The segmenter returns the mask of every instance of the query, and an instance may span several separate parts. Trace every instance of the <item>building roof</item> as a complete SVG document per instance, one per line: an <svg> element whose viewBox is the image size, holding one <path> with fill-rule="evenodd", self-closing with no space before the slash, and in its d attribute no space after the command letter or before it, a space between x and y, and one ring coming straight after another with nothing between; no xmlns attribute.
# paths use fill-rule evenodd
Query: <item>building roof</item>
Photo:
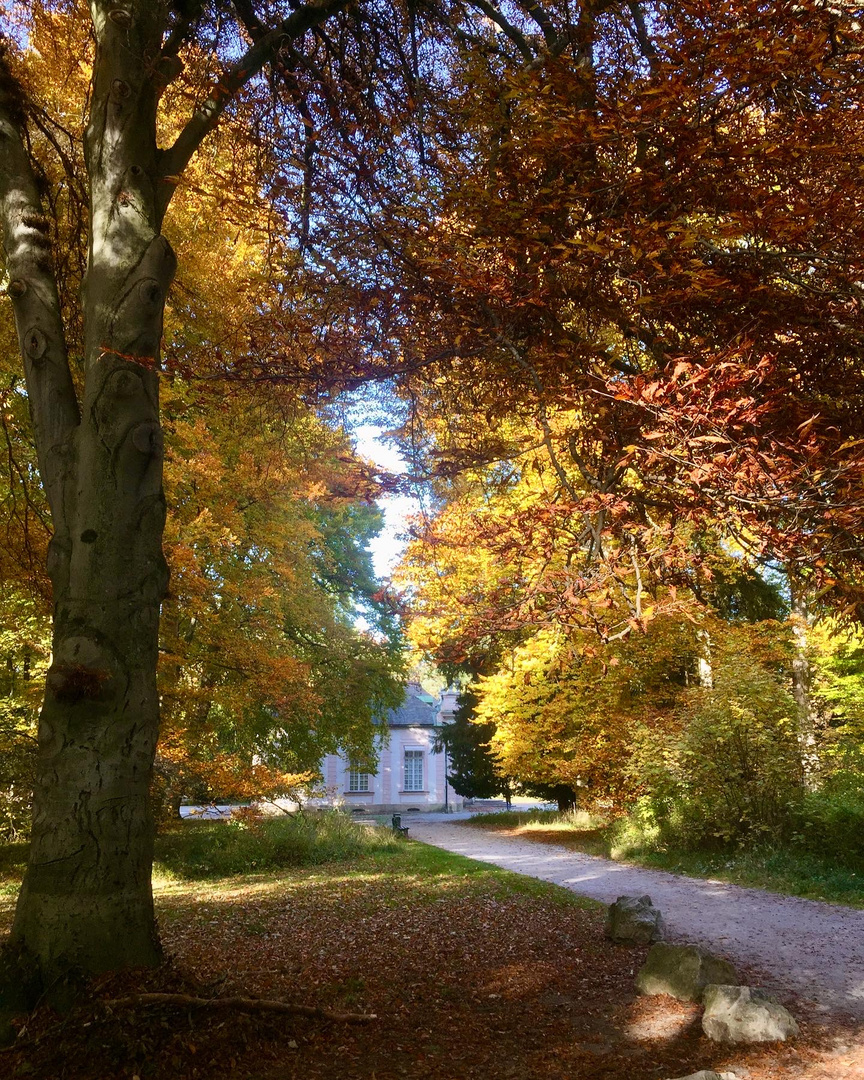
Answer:
<svg viewBox="0 0 864 1080"><path fill-rule="evenodd" d="M418 683L410 683L406 688L405 702L397 709L390 711L384 719L389 727L434 727L438 710L433 697L422 690Z"/></svg>

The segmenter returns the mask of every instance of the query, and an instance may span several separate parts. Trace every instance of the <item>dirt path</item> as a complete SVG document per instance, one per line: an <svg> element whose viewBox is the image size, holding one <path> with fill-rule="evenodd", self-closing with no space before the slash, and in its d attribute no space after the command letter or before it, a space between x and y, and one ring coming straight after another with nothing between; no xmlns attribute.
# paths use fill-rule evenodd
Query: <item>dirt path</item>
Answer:
<svg viewBox="0 0 864 1080"><path fill-rule="evenodd" d="M462 855L557 884L608 904L622 894L649 894L666 919L670 939L702 944L736 963L758 971L765 988L790 991L812 1001L822 1012L864 1020L864 911L623 864L575 852L563 847L514 838L459 824L412 821L411 837Z"/></svg>

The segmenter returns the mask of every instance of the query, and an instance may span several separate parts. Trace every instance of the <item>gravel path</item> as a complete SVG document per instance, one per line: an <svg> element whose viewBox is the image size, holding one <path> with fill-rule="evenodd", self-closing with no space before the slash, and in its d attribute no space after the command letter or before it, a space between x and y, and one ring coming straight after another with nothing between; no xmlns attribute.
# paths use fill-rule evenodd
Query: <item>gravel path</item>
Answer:
<svg viewBox="0 0 864 1080"><path fill-rule="evenodd" d="M812 1001L821 1012L864 1019L864 911L623 864L548 844L504 836L488 830L455 823L412 820L410 837L463 855L553 883L608 904L623 894L640 895L648 893L663 914L671 939L701 944L741 965L758 970L762 986L780 991L788 990Z"/></svg>

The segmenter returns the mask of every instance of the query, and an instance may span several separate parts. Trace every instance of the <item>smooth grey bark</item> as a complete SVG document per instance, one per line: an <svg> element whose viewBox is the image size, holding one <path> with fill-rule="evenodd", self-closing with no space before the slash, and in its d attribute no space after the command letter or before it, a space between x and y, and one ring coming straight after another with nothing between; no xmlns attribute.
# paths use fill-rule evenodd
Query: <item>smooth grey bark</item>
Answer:
<svg viewBox="0 0 864 1080"><path fill-rule="evenodd" d="M791 599L791 621L795 652L792 661L792 690L797 712L797 734L805 786L811 788L815 785L819 770L819 759L817 745L817 711L812 692L813 673L809 655L808 631L810 619L805 588L790 581Z"/></svg>
<svg viewBox="0 0 864 1080"><path fill-rule="evenodd" d="M69 975L159 963L161 955L150 890L154 826L148 798L159 722L156 676L160 606L169 579L161 545L166 511L162 485L163 444L159 418L159 354L165 301L175 270L175 257L160 229L178 175L233 96L266 62L285 39L299 36L348 0L308 3L265 35L227 72L169 150L156 148L156 118L160 93L182 67L176 55L184 35L167 33L169 6L156 0L90 1L97 46L84 150L90 189L89 253L81 300L84 325L84 381L80 410L69 366L61 308L50 258L50 234L23 135L21 109L11 77L0 86L0 202L9 298L14 308L42 477L55 526L48 557L54 602L53 654L40 721L31 853L0 978L0 1010L24 1006Z"/></svg>
<svg viewBox="0 0 864 1080"><path fill-rule="evenodd" d="M697 659L697 679L698 685L706 689L714 689L714 680L712 658L712 642L708 631L700 628L697 632L697 638L701 652Z"/></svg>

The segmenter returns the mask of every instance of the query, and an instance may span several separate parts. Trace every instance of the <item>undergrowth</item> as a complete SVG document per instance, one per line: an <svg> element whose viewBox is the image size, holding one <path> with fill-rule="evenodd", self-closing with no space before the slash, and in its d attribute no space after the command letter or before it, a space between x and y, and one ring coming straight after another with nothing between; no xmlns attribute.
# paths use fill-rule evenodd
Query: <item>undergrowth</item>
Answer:
<svg viewBox="0 0 864 1080"><path fill-rule="evenodd" d="M154 871L163 877L191 880L226 877L230 875L328 863L396 850L400 842L390 830L361 825L339 812L311 812L261 819L251 815L238 814L226 821L184 821L156 839Z"/></svg>

